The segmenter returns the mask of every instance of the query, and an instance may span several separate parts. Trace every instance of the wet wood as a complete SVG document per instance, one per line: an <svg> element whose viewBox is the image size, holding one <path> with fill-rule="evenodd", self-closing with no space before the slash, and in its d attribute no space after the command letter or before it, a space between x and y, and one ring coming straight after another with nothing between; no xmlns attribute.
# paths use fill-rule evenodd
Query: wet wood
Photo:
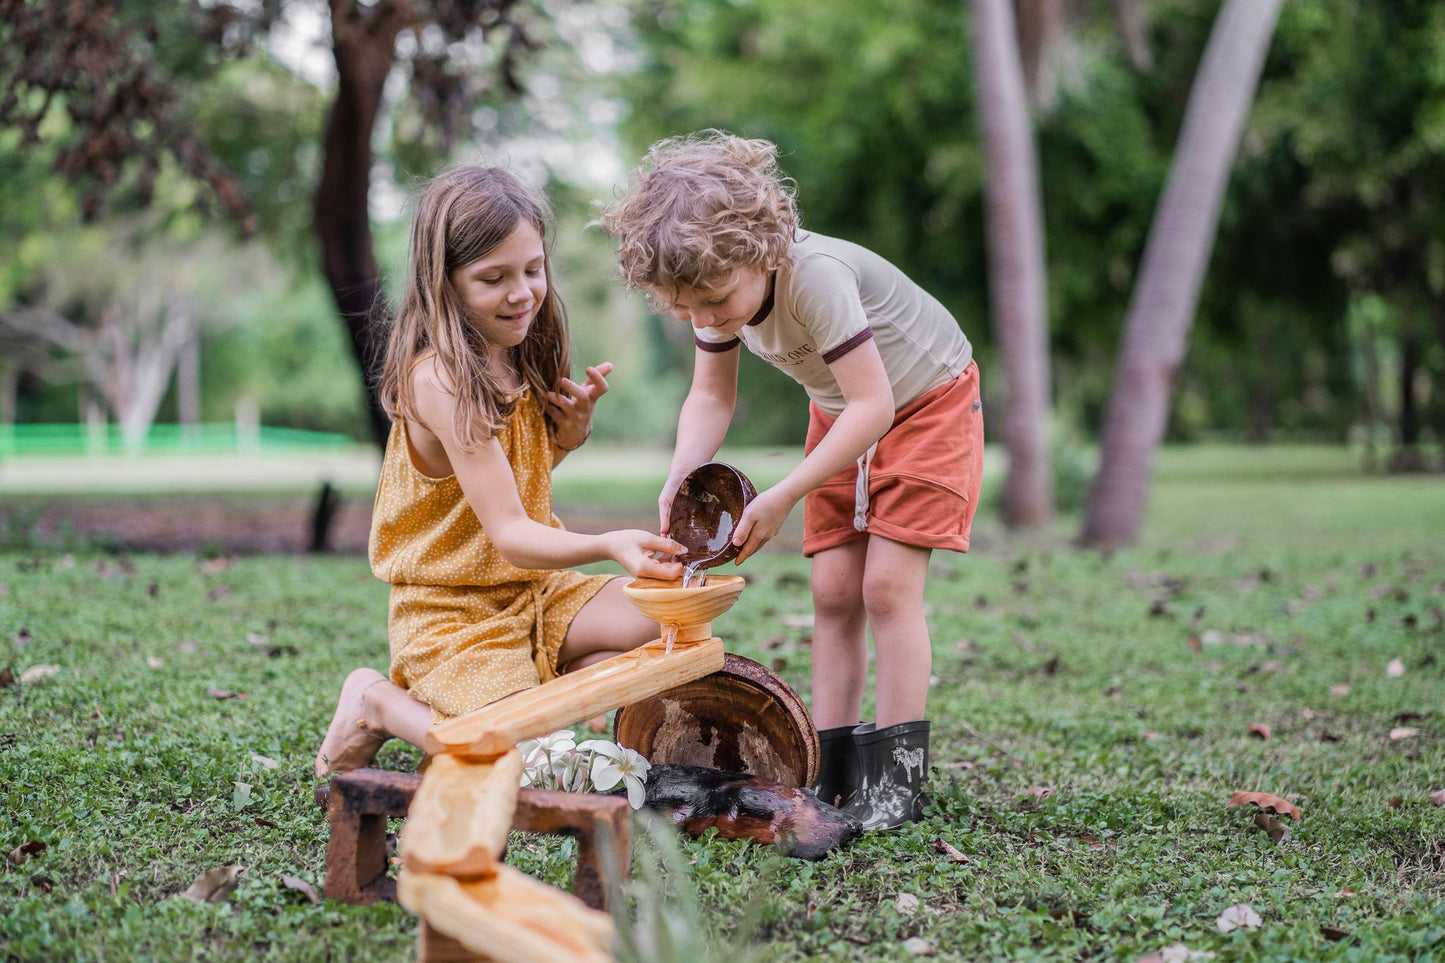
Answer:
<svg viewBox="0 0 1445 963"><path fill-rule="evenodd" d="M681 579L668 580L645 578L633 580L624 586L624 593L632 604L645 616L658 622L664 637L671 631L675 641L695 641L711 637L711 622L734 604L746 582L741 576L712 576L707 579L706 584L683 587Z"/></svg>
<svg viewBox="0 0 1445 963"><path fill-rule="evenodd" d="M514 749L492 761L473 761L446 754L434 757L411 803L409 814L401 833L404 866L415 871L469 877L494 874L500 864L517 805L523 762L521 753Z"/></svg>
<svg viewBox="0 0 1445 963"><path fill-rule="evenodd" d="M723 838L777 846L784 854L805 859L820 859L829 852L851 842L863 832L860 820L819 800L810 793L743 774L695 767L663 764L651 767L646 784L646 807L668 814L676 825L693 838L712 828Z"/></svg>
<svg viewBox="0 0 1445 963"><path fill-rule="evenodd" d="M417 873L405 868L398 879L398 899L405 908L423 918L432 929L471 951L503 963L533 963L540 960L611 961L610 946L614 932L610 915L586 907L579 899L502 864L494 876L473 880L460 880L445 875Z"/></svg>
<svg viewBox="0 0 1445 963"><path fill-rule="evenodd" d="M742 772L789 787L810 787L816 779L819 761L818 739L810 715L797 693L772 671L752 660L727 652L720 671L620 708L614 717L613 740L636 751L655 764L667 763Z"/></svg>
<svg viewBox="0 0 1445 963"><path fill-rule="evenodd" d="M723 664L722 641L716 637L697 642L677 643L668 654L662 639L524 691L432 728L427 735L425 748L430 754L451 753L470 758L491 758L507 751L524 739L539 737L623 705L642 699L719 670Z"/></svg>

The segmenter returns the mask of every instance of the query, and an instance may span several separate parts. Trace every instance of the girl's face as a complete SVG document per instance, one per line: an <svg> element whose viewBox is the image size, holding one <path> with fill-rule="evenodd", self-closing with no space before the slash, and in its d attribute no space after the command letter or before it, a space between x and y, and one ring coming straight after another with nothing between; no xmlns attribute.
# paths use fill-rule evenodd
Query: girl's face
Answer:
<svg viewBox="0 0 1445 963"><path fill-rule="evenodd" d="M768 297L771 276L756 265L738 270L720 286L705 288L681 286L667 304L667 308L676 318L690 322L696 329L711 329L723 335L735 335L754 318Z"/></svg>
<svg viewBox="0 0 1445 963"><path fill-rule="evenodd" d="M495 352L501 354L524 340L547 293L544 246L541 236L532 224L522 218L504 241L480 258L450 272L450 281L461 300L471 323Z"/></svg>

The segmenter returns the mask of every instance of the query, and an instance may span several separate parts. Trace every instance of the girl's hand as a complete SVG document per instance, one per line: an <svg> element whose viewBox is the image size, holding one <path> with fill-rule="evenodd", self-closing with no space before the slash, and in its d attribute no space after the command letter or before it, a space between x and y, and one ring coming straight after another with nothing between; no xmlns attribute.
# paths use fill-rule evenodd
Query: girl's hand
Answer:
<svg viewBox="0 0 1445 963"><path fill-rule="evenodd" d="M672 557L685 552L685 547L669 538L641 530L618 530L608 533L609 555L632 575L639 578L675 579L683 575L683 566ZM666 557L657 558L654 553Z"/></svg>
<svg viewBox="0 0 1445 963"><path fill-rule="evenodd" d="M775 487L766 490L755 497L744 511L734 531L732 541L741 548L734 564L740 564L757 551L778 533L793 508L795 501Z"/></svg>
<svg viewBox="0 0 1445 963"><path fill-rule="evenodd" d="M543 401L555 427L554 438L560 447L569 450L580 446L590 433L596 400L608 390L606 377L614 369L610 361L586 368L586 383L579 384L567 378L560 378L555 389L544 393Z"/></svg>

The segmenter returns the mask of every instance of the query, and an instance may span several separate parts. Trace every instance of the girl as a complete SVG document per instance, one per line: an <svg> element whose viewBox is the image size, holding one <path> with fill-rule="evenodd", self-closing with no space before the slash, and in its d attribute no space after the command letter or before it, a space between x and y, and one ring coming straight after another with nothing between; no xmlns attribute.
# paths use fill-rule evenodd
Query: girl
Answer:
<svg viewBox="0 0 1445 963"><path fill-rule="evenodd" d="M708 131L654 144L623 194L603 212L602 226L617 242L623 281L694 327L695 359L692 385L681 410L671 472L658 502L665 534L671 500L688 471L716 455L735 410L740 343L802 384L811 400L806 456L784 479L755 498L735 528L739 564L775 535L800 497L804 499L804 554L813 558L813 710L823 752L817 794L862 818L866 828L889 828L920 816L930 725L924 717L932 656L922 596L932 548L966 551L981 478L983 442L978 375L969 342L947 310L885 259L854 244L800 229L790 180L778 171L774 144ZM859 723L868 665L867 632L871 628L876 655L876 723Z"/></svg>
<svg viewBox="0 0 1445 963"><path fill-rule="evenodd" d="M389 609L390 679L364 667L349 674L315 764L318 776L368 765L386 738L397 737L419 747L429 726L651 640L657 627L632 607L611 575L587 576L564 568L611 558L635 576L678 578L681 565L655 559L684 551L671 539L635 529L591 535L566 532L551 510L550 469L590 436L594 405L606 389L610 363L588 368L585 384L571 381L564 305L551 285L546 239L551 210L540 194L503 169L464 167L439 175L419 196L402 301L388 344L378 395L393 422L378 485L369 548L372 571L391 585Z"/></svg>

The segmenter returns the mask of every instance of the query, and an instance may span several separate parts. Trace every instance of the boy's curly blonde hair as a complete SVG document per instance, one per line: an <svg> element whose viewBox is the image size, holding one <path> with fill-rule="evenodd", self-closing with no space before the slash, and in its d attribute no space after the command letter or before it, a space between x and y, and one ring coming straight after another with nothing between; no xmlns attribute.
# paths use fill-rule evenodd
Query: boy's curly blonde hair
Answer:
<svg viewBox="0 0 1445 963"><path fill-rule="evenodd" d="M631 176L625 191L603 210L599 223L616 242L622 280L631 289L644 290L665 302L684 286L707 291L723 285L738 269L756 265L769 272L784 264L799 226L794 182L777 168L777 145L762 139L747 139L712 129L689 135L662 140L653 145Z"/></svg>

